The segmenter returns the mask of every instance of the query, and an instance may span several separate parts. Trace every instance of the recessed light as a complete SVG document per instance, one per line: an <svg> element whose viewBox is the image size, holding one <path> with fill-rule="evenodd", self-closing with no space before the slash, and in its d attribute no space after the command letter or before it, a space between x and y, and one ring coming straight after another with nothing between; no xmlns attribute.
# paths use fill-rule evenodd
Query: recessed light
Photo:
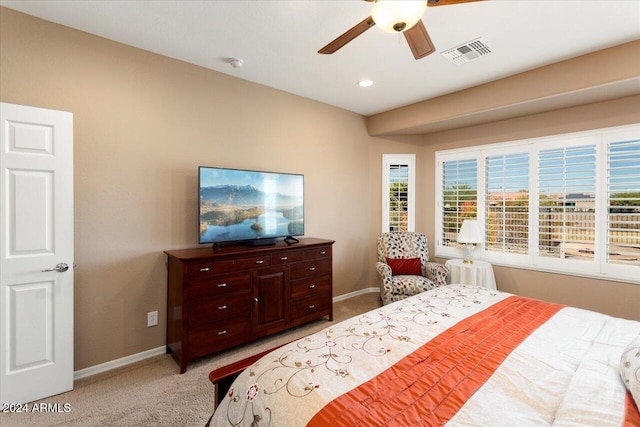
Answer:
<svg viewBox="0 0 640 427"><path fill-rule="evenodd" d="M371 80L366 79L358 82L358 85L361 87L369 87L373 85L373 81Z"/></svg>

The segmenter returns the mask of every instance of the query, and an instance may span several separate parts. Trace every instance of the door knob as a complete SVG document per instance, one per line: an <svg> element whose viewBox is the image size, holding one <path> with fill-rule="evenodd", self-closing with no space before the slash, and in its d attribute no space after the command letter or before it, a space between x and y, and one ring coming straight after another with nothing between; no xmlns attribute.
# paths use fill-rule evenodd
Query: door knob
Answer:
<svg viewBox="0 0 640 427"><path fill-rule="evenodd" d="M42 272L56 271L59 272L65 272L69 269L69 265L65 263L58 263L55 267L48 269L42 270Z"/></svg>

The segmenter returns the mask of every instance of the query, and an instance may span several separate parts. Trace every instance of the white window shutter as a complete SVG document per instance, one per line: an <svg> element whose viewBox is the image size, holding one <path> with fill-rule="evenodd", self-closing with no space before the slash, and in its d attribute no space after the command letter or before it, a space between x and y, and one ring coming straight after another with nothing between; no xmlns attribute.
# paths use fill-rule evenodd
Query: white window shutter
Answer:
<svg viewBox="0 0 640 427"><path fill-rule="evenodd" d="M397 231L415 231L415 154L404 154L400 155L386 154L383 157L382 208L382 232Z"/></svg>

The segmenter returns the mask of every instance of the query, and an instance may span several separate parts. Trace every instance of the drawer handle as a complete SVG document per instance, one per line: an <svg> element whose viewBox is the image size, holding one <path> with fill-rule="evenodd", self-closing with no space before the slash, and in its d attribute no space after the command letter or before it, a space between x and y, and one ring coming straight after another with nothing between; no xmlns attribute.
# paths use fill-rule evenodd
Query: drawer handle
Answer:
<svg viewBox="0 0 640 427"><path fill-rule="evenodd" d="M316 269L316 267L309 267L309 271L315 271Z"/></svg>
<svg viewBox="0 0 640 427"><path fill-rule="evenodd" d="M320 251L320 255L326 255L327 252L325 251Z"/></svg>
<svg viewBox="0 0 640 427"><path fill-rule="evenodd" d="M310 290L311 289L313 289L317 286L314 284L312 284L308 286Z"/></svg>
<svg viewBox="0 0 640 427"><path fill-rule="evenodd" d="M256 261L256 264L262 264L265 262L263 260L260 260Z"/></svg>
<svg viewBox="0 0 640 427"><path fill-rule="evenodd" d="M286 256L284 256L280 258L282 259L280 260L284 261L288 260L288 257Z"/></svg>
<svg viewBox="0 0 640 427"><path fill-rule="evenodd" d="M219 306L218 309L219 310L223 310L227 309L227 305L221 305L223 306Z"/></svg>
<svg viewBox="0 0 640 427"><path fill-rule="evenodd" d="M315 305L309 305L309 307L308 307L310 310L315 308Z"/></svg>
<svg viewBox="0 0 640 427"><path fill-rule="evenodd" d="M200 268L200 270L198 271L202 272L206 272L210 271L210 268L208 267L203 267L205 268Z"/></svg>
<svg viewBox="0 0 640 427"><path fill-rule="evenodd" d="M219 335L223 335L227 333L227 331L225 330L221 331L220 331L216 334Z"/></svg>
<svg viewBox="0 0 640 427"><path fill-rule="evenodd" d="M218 288L222 288L227 287L227 283L220 283L217 286Z"/></svg>

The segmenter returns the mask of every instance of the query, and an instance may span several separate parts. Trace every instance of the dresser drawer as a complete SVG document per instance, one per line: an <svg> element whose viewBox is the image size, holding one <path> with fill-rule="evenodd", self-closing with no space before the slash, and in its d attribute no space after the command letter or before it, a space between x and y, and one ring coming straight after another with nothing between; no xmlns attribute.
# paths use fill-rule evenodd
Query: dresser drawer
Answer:
<svg viewBox="0 0 640 427"><path fill-rule="evenodd" d="M275 265L289 264L289 263L301 261L305 260L305 251L289 251L284 253L272 255L272 264Z"/></svg>
<svg viewBox="0 0 640 427"><path fill-rule="evenodd" d="M301 262L291 265L290 269L291 279L294 280L310 277L328 274L331 272L331 258L321 258L314 260Z"/></svg>
<svg viewBox="0 0 640 427"><path fill-rule="evenodd" d="M233 260L229 260L225 261L219 261L213 262L209 261L201 262L196 262L187 264L187 272L186 276L189 278L195 278L206 277L215 274L219 274L228 272L232 270L233 266Z"/></svg>
<svg viewBox="0 0 640 427"><path fill-rule="evenodd" d="M309 260L323 258L327 258L331 256L331 246L322 246L324 247L319 247L311 249L304 250L304 259Z"/></svg>
<svg viewBox="0 0 640 427"><path fill-rule="evenodd" d="M266 255L253 257L239 258L231 260L214 260L194 263L190 263L187 268L187 276L190 278L197 278L206 277L213 274L218 274L245 270L257 267L269 266L271 262L271 255Z"/></svg>
<svg viewBox="0 0 640 427"><path fill-rule="evenodd" d="M195 358L225 349L246 341L251 332L251 324L250 317L246 316L241 316L190 330L188 335L189 351L191 358Z"/></svg>
<svg viewBox="0 0 640 427"><path fill-rule="evenodd" d="M291 293L292 299L302 298L320 293L331 292L331 276L321 276L323 277L303 279L292 283Z"/></svg>
<svg viewBox="0 0 640 427"><path fill-rule="evenodd" d="M193 299L210 296L214 296L234 292L250 291L251 285L251 274L248 272L231 275L212 276L205 281L190 283L188 289L190 299Z"/></svg>
<svg viewBox="0 0 640 427"><path fill-rule="evenodd" d="M234 261L234 265L233 267L234 271L252 269L250 268L255 268L269 266L271 263L271 256L267 254L262 256L243 258L239 258Z"/></svg>
<svg viewBox="0 0 640 427"><path fill-rule="evenodd" d="M244 292L210 298L201 299L194 302L189 303L189 327L193 327L228 319L250 312L251 306L250 292Z"/></svg>
<svg viewBox="0 0 640 427"><path fill-rule="evenodd" d="M309 316L316 316L323 312L328 313L331 303L332 303L330 293L322 293L314 296L294 301L292 305L292 318L297 319L303 319Z"/></svg>

